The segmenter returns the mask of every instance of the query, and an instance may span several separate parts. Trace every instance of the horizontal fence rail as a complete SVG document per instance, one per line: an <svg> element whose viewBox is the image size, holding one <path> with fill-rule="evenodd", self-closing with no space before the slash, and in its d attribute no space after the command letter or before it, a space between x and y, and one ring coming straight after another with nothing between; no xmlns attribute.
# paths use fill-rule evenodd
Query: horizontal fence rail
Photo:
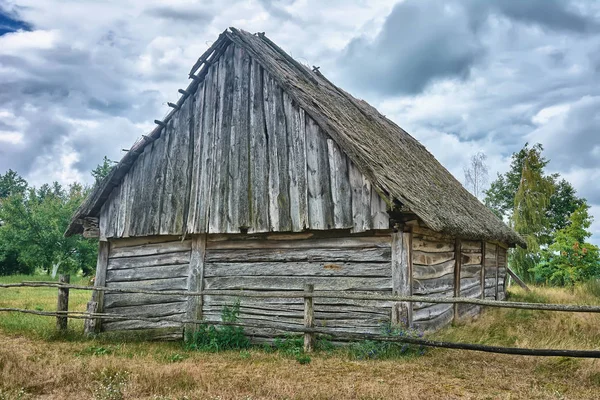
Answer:
<svg viewBox="0 0 600 400"><path fill-rule="evenodd" d="M61 294L70 289L117 293L136 293L156 295L181 295L188 296L221 295L236 297L269 298L303 298L305 302L305 318L304 325L279 327L268 324L253 322L230 322L192 319L177 317L145 317L119 314L62 310L56 311L44 311L7 307L0 307L0 312L15 312L50 317L55 317L59 320L74 319L114 321L127 320L153 322L174 322L184 325L228 325L252 328L263 328L275 331L305 334L305 350L312 350L316 333L343 342L372 340L403 343L429 347L467 350L501 354L535 356L556 356L580 358L600 358L600 350L543 349L506 347L469 343L437 341L428 339L403 336L388 336L365 333L358 334L334 332L328 329L314 327L314 305L311 301L316 298L332 298L365 301L373 300L397 302L421 302L446 304L455 303L507 308L552 311L600 313L600 306L584 305L513 302L454 297L399 296L395 295L361 294L327 291L276 291L262 292L243 290L204 290L195 292L182 290L149 290L133 288L114 288L85 286L51 282L20 282L22 283L0 284L0 288L32 287L37 288L58 288Z"/></svg>
<svg viewBox="0 0 600 400"><path fill-rule="evenodd" d="M173 296L189 296L222 295L236 297L267 298L327 298L348 299L368 301L418 302L444 304L458 303L504 308L552 311L593 313L600 313L600 306L589 305L557 304L517 302L456 297L400 296L396 295L362 294L347 293L336 291L316 291L309 293L302 291L273 291L227 290L213 290L207 289L200 291L172 290L155 290L83 286L79 285L70 285L46 282L21 282L23 283L0 284L0 288L23 287L44 287L65 288L77 290L99 291L107 293L128 293Z"/></svg>
<svg viewBox="0 0 600 400"><path fill-rule="evenodd" d="M600 358L600 350L543 349L506 347L489 345L455 342L438 341L426 339L395 336L387 336L363 333L359 334L343 333L338 333L322 328L289 327L275 328L270 324L233 322L180 319L164 317L138 317L125 315L102 313L93 313L69 311L56 312L31 310L15 308L0 308L0 312L17 312L36 315L54 317L58 316L79 319L101 318L105 320L136 320L152 322L169 321L185 324L236 326L255 328L265 328L277 330L284 332L319 334L344 342L367 340L372 340L403 343L429 347L468 350L501 354L535 356L555 356L579 358Z"/></svg>

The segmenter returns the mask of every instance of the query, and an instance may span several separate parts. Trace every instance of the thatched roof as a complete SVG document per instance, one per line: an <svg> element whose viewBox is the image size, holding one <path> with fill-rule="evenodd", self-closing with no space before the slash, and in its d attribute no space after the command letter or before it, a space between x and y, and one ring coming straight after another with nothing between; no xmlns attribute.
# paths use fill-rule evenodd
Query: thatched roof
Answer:
<svg viewBox="0 0 600 400"><path fill-rule="evenodd" d="M210 63L220 56L229 43L233 42L242 47L276 79L280 85L337 143L361 171L381 193L412 211L430 228L436 231L464 238L500 241L512 245L525 245L523 239L506 225L476 198L471 194L415 139L364 101L357 99L331 83L318 71L314 72L296 61L262 34L253 34L232 28L222 34L191 70L190 75L194 79L178 103L185 101L186 93L194 91ZM154 131L134 145L106 179L96 188L76 213L66 235L82 232L81 219L87 216L97 216L103 203L146 145L160 135L162 126L158 125ZM171 112L165 120L171 117Z"/></svg>

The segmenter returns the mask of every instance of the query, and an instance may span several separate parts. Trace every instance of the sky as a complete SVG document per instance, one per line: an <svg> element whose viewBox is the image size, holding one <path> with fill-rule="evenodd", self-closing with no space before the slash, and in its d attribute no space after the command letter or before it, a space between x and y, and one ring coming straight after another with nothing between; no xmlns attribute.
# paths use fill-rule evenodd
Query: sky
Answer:
<svg viewBox="0 0 600 400"><path fill-rule="evenodd" d="M550 161L547 172L560 173L588 200L595 218L593 242L600 244L600 130L600 0L394 0L217 0L213 1L91 0L0 0L0 173L13 168L35 186L55 180L65 184L75 181L92 183L90 172L105 156L118 161L126 149L154 127L153 119L161 119L169 110L166 103L178 100L177 89L188 86L187 74L193 63L229 25L252 32L263 32L300 62L320 67L321 73L355 96L366 100L424 144L449 171L464 182L464 169L471 155L484 151L490 170L490 181L508 169L511 154L527 143L541 143Z"/></svg>

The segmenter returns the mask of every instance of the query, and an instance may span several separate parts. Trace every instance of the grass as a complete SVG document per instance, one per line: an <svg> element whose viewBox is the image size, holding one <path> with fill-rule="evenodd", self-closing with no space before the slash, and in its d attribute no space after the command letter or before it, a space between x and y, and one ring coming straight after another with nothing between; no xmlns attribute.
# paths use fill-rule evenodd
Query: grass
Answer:
<svg viewBox="0 0 600 400"><path fill-rule="evenodd" d="M81 335L82 325L74 320L68 321L74 330L66 339L54 335L54 318L36 317L24 320L19 315L3 313L0 319L0 400L17 399L181 399L403 399L456 398L479 399L594 399L600 391L600 361L584 359L524 357L442 349L429 350L423 356L357 360L348 349L334 350L329 346L300 360L295 357L300 341L292 339L269 351L255 348L214 353L188 350L182 344L118 340L113 337L85 338ZM436 339L516 346L592 349L600 344L600 319L598 315L523 310L489 309L473 322L450 327L432 336ZM600 304L600 298L580 286L573 291L536 287L531 295L511 287L511 299L522 301L549 301L559 303ZM0 288L0 306L55 309L56 289ZM83 310L90 294L71 291L71 309ZM32 278L9 278L16 281Z"/></svg>

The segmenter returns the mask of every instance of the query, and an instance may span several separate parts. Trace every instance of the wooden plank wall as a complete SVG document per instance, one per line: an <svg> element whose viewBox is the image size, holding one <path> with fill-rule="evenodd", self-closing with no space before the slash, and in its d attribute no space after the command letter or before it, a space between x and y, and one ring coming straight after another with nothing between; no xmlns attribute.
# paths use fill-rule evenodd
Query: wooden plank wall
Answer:
<svg viewBox="0 0 600 400"><path fill-rule="evenodd" d="M506 298L505 287L507 271L506 272L507 262L507 249L500 246L498 246L498 274L497 291L498 289L497 296L497 300L505 300Z"/></svg>
<svg viewBox="0 0 600 400"><path fill-rule="evenodd" d="M326 290L361 293L392 294L390 236L366 236L326 237L318 238L304 234L276 235L267 236L209 236L206 247L206 256L204 268L204 289L241 289L261 291L268 290L302 290L304 284L314 284L316 292ZM368 333L380 333L383 325L390 322L392 302L376 301L357 301L345 299L316 299L314 300L315 326L326 327L338 332ZM246 329L256 340L285 333L279 328L287 326L303 327L303 299L289 299L279 298L257 299L241 297L241 320L273 325L272 329ZM204 296L203 315L207 320L220 320L222 310L225 305L231 305L237 300L230 296Z"/></svg>
<svg viewBox="0 0 600 400"><path fill-rule="evenodd" d="M495 300L497 295L498 269L498 261L497 257L499 245L488 242L485 243L484 272L484 298L486 299Z"/></svg>
<svg viewBox="0 0 600 400"><path fill-rule="evenodd" d="M220 60L210 67L205 79L174 115L158 139L145 148L119 186L115 187L100 212L100 239L157 235L180 235L198 233L238 233L243 229L254 232L350 229L354 232L389 228L389 219L384 201L336 143L290 98L268 73L242 49L231 43Z"/></svg>
<svg viewBox="0 0 600 400"><path fill-rule="evenodd" d="M455 243L455 239L421 228L413 231L413 295L417 296L448 297L454 297ZM454 317L453 304L443 304L423 303L415 302L413 306L413 326L424 331L434 331L450 323Z"/></svg>
<svg viewBox="0 0 600 400"><path fill-rule="evenodd" d="M461 253L460 286L459 297L481 298L482 290L481 284L482 272L482 241L471 241L463 240L461 243ZM475 305L459 304L457 308L459 318L476 315L481 311L481 307Z"/></svg>
<svg viewBox="0 0 600 400"><path fill-rule="evenodd" d="M133 288L157 290L186 290L188 282L191 247L191 239L182 241L177 237L163 237L136 239L123 239L111 241L106 276L106 287L111 288ZM104 298L104 312L111 313L145 317L165 317L177 319L183 318L186 308L187 296L170 296L122 293L105 293ZM107 321L102 323L102 331L152 329L160 329L178 337L182 336L182 324L177 322L151 322L130 320L132 321Z"/></svg>

